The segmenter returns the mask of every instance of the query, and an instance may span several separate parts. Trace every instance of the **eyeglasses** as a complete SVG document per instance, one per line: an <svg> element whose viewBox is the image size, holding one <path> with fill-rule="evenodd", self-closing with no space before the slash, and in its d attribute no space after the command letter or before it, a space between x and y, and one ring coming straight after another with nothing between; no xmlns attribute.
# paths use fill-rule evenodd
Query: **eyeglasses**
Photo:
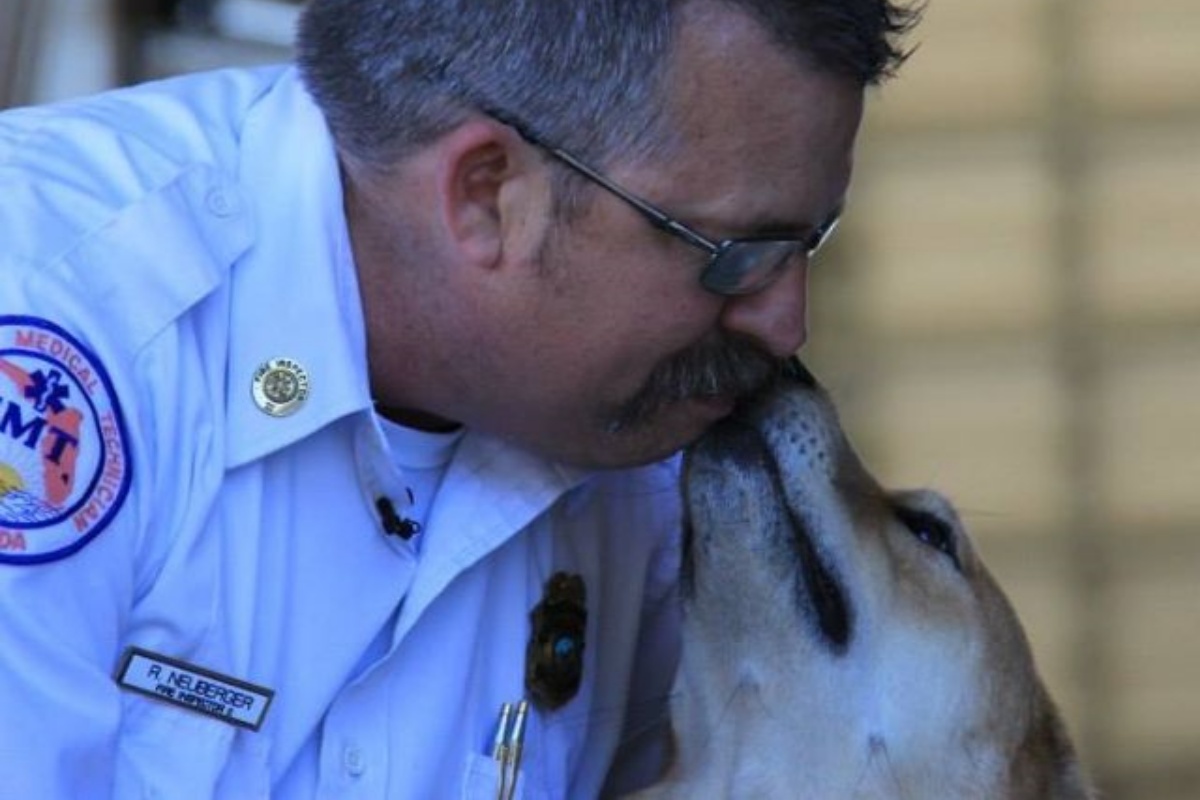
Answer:
<svg viewBox="0 0 1200 800"><path fill-rule="evenodd" d="M493 108L483 107L482 112L514 130L525 140L624 201L657 228L684 241L708 254L709 258L700 278L701 283L708 291L727 296L750 294L764 289L776 280L797 257L811 259L835 231L839 221L840 209L805 237L755 236L715 240L707 237L648 202L624 189L561 148L547 142L510 114Z"/></svg>

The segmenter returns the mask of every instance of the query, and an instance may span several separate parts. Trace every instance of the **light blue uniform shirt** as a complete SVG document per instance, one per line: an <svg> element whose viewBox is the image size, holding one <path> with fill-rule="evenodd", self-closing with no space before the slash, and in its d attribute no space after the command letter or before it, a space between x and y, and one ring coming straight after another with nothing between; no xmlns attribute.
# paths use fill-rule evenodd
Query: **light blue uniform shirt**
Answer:
<svg viewBox="0 0 1200 800"><path fill-rule="evenodd" d="M61 105L0 114L0 705L0 798L493 798L497 779L490 749L499 706L520 698L531 615L551 575L562 570L584 578L587 616L582 687L564 707L530 716L518 797L584 798L598 795L614 761L635 782L654 773L655 749L626 759L630 741L657 740L675 662L678 504L674 464L590 475L552 464L471 430L460 440L418 541L384 535L374 501L383 494L403 513L405 487L371 407L365 359L365 336L333 148L322 118L291 68L210 72ZM114 678L130 645L275 692L256 731L124 688ZM273 417L256 406L251 387L261 364L283 357L303 368L308 394L292 415Z"/></svg>

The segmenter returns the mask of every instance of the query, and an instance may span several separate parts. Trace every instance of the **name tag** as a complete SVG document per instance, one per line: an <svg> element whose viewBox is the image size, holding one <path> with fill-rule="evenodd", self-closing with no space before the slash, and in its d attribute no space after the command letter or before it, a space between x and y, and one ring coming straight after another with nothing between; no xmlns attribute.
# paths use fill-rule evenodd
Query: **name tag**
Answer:
<svg viewBox="0 0 1200 800"><path fill-rule="evenodd" d="M124 688L206 715L224 722L256 731L260 728L275 691L135 647L129 647L126 652L116 677L117 683Z"/></svg>

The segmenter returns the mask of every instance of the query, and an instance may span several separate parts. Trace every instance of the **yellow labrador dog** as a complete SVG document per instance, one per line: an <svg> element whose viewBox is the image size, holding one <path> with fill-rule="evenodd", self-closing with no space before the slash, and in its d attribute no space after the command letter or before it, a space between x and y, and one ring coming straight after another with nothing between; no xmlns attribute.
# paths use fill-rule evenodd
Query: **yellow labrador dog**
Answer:
<svg viewBox="0 0 1200 800"><path fill-rule="evenodd" d="M685 617L684 652L671 711L676 740L675 763L664 781L639 798L795 798L799 800L1072 800L1092 798L1062 723L1039 677L1018 618L978 556L948 501L930 491L886 492L864 468L846 440L829 399L798 361L774 390L706 435L686 456L684 482L689 526L683 583Z"/></svg>

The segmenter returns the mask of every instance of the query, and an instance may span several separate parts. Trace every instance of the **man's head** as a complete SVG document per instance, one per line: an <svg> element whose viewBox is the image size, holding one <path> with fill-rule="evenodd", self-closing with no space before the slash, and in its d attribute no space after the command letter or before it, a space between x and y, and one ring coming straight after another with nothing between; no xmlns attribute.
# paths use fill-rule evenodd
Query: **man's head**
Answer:
<svg viewBox="0 0 1200 800"><path fill-rule="evenodd" d="M346 176L347 210L367 318L373 389L385 404L487 429L552 457L589 465L624 465L664 456L690 440L762 382L805 339L807 248L840 210L849 180L863 88L886 77L903 59L895 40L914 17L886 0L557 2L527 0L313 0L300 26L301 67L339 146ZM703 276L743 268L733 257L712 270L713 252L724 249L777 257L765 284L750 294L725 295ZM776 244L744 248L742 240L762 237ZM657 213L683 224L654 222Z"/></svg>
<svg viewBox="0 0 1200 800"><path fill-rule="evenodd" d="M481 99L535 123L540 134L599 165L614 157L630 158L660 149L671 134L659 124L667 86L662 84L688 0L591 0L565 3L542 0L310 0L299 30L300 59L308 86L315 93L342 147L361 159L385 165L444 134L472 113ZM892 75L905 56L896 41L915 21L913 12L886 0L723 0L713 4L752 16L788 54L806 67L845 77L865 87ZM753 64L730 65L731 70L753 70Z"/></svg>

